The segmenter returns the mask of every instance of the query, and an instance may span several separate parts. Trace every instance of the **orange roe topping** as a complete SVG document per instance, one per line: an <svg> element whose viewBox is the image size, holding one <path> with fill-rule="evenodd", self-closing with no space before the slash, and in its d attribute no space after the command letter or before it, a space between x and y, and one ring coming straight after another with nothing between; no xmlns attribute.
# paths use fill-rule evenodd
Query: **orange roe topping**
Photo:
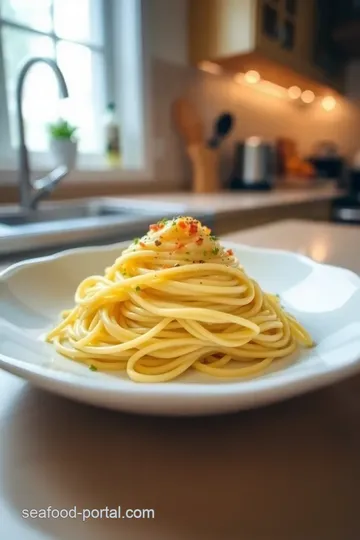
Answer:
<svg viewBox="0 0 360 540"><path fill-rule="evenodd" d="M139 243L142 248L146 247L145 243L143 242L141 242Z"/></svg>
<svg viewBox="0 0 360 540"><path fill-rule="evenodd" d="M181 219L178 224L181 229L183 229L183 230L187 228L187 224L183 221Z"/></svg>
<svg viewBox="0 0 360 540"><path fill-rule="evenodd" d="M229 256L233 256L233 251L234 250L230 249L226 251L226 254Z"/></svg>
<svg viewBox="0 0 360 540"><path fill-rule="evenodd" d="M198 231L198 224L195 222L191 222L189 227L189 231L190 235L196 234Z"/></svg>
<svg viewBox="0 0 360 540"><path fill-rule="evenodd" d="M150 230L154 232L158 231L160 227L159 226L158 224L151 224L149 227Z"/></svg>

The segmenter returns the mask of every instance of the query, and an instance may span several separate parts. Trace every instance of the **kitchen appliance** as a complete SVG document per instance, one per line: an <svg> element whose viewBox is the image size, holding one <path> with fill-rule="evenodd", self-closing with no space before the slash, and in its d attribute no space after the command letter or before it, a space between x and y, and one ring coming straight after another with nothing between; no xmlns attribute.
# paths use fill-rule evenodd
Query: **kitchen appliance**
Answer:
<svg viewBox="0 0 360 540"><path fill-rule="evenodd" d="M230 189L267 190L273 188L276 170L276 153L274 145L256 136L252 136L235 145L234 166L230 182Z"/></svg>
<svg viewBox="0 0 360 540"><path fill-rule="evenodd" d="M323 178L336 179L338 183L339 187L345 187L346 179L346 161L340 154L337 144L332 141L321 141L316 146L313 153L310 157L309 160L315 169L317 177Z"/></svg>
<svg viewBox="0 0 360 540"><path fill-rule="evenodd" d="M337 222L360 225L360 154L358 151L354 157L352 163L347 172L344 176L345 180L343 186L339 183L340 187L347 187L347 195L334 201L332 205L332 220Z"/></svg>
<svg viewBox="0 0 360 540"><path fill-rule="evenodd" d="M359 225L360 223L360 169L351 169L348 176L349 190L347 195L334 201L332 205L332 219L333 221Z"/></svg>

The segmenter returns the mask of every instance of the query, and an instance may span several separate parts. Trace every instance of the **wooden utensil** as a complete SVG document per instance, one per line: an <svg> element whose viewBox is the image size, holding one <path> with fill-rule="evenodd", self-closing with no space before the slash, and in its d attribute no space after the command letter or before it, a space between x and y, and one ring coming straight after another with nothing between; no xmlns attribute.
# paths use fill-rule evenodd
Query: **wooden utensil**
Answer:
<svg viewBox="0 0 360 540"><path fill-rule="evenodd" d="M186 146L197 145L202 143L204 139L203 129L203 125L199 116L196 110L188 100L184 98L178 98L173 104L172 111L174 120L178 130L184 139Z"/></svg>
<svg viewBox="0 0 360 540"><path fill-rule="evenodd" d="M207 148L204 138L204 129L201 119L196 110L188 100L184 98L179 98L173 103L172 110L173 118L179 132L183 138L187 148L187 152L192 164L192 182L193 190L197 193L212 193L219 191L218 164L219 151L215 148Z"/></svg>

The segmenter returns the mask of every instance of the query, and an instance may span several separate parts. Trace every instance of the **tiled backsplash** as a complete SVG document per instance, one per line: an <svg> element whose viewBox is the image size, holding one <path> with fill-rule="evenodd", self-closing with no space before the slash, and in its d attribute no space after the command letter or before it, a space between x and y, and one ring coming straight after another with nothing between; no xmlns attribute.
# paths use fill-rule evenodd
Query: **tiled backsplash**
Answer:
<svg viewBox="0 0 360 540"><path fill-rule="evenodd" d="M171 117L171 104L178 97L186 95L197 108L204 122L206 134L210 135L213 120L219 112L228 111L234 114L236 118L235 129L222 148L222 160L221 175L224 182L230 174L234 141L252 135L258 135L270 139L280 136L293 137L298 143L299 150L302 155L310 153L315 144L322 140L332 140L337 143L341 152L350 158L360 147L360 109L356 102L356 97L352 91L352 101L340 98L334 111L327 112L322 109L319 103L302 107L270 95L264 94L250 88L240 85L228 77L211 75L184 65L171 63L158 59L154 59L152 73L153 95L153 121L155 141L159 142L155 169L156 177L160 180L172 179L179 187L185 187L184 178L190 179L190 171L183 144L174 127Z"/></svg>

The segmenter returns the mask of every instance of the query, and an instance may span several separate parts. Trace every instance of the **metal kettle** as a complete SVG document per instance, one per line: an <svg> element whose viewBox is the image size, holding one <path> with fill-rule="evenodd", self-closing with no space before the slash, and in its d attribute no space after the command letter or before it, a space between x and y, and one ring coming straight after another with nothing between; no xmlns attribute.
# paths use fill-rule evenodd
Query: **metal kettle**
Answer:
<svg viewBox="0 0 360 540"><path fill-rule="evenodd" d="M234 168L230 186L234 189L270 189L274 183L276 168L276 154L274 145L256 136L252 136L235 145Z"/></svg>

